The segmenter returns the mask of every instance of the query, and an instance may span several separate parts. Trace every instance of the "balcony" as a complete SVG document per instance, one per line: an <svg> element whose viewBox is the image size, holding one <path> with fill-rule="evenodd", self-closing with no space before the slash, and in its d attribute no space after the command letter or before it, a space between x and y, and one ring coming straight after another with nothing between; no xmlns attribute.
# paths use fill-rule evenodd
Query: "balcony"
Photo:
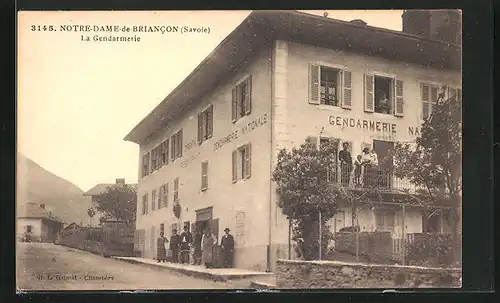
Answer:
<svg viewBox="0 0 500 303"><path fill-rule="evenodd" d="M408 180L395 177L391 168L384 168L377 166L362 166L361 170L354 169L354 164L350 169L348 165L338 163L327 176L327 180L335 186L359 190L384 192L389 193L408 193L415 194L423 190L423 188L412 183Z"/></svg>

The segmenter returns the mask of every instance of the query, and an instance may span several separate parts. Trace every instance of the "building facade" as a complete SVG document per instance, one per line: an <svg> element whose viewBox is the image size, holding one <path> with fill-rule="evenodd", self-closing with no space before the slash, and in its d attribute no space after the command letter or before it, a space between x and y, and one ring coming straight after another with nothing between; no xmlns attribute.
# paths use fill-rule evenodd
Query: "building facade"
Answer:
<svg viewBox="0 0 500 303"><path fill-rule="evenodd" d="M45 208L45 204L27 203L22 211L18 215L16 222L16 234L18 239L28 239L33 242L52 242L56 240L59 233L63 228L64 222L47 210Z"/></svg>
<svg viewBox="0 0 500 303"><path fill-rule="evenodd" d="M278 194L271 177L279 149L299 146L308 137L318 140L335 140L340 147L346 141L354 158L365 147L374 149L383 163L396 142L410 142L417 137L423 118L429 115L440 91L451 95L461 94L460 47L404 33L374 28L358 22L347 22L295 12L254 12L229 35L199 67L134 129L125 139L140 144L136 247L145 257L155 258L155 242L161 230L168 236L173 228L196 227L195 222L203 222L220 238L224 228L229 227L236 239L235 267L272 271L276 259L288 255L288 222L277 205ZM366 209L358 214L359 225L363 231L373 231L382 226L373 211ZM421 231L421 210L406 210L407 232ZM346 207L332 221L333 232L348 225L350 215ZM399 219L395 212L395 219L382 219L386 225ZM174 214L174 204L179 211Z"/></svg>

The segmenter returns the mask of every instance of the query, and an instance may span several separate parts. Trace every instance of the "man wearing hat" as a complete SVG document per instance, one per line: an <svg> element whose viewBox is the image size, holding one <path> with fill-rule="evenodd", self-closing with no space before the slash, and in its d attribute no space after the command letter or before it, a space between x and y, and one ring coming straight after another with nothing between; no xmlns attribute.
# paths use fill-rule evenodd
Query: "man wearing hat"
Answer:
<svg viewBox="0 0 500 303"><path fill-rule="evenodd" d="M232 268L234 248L234 239L232 235L231 236L229 227L224 229L225 234L222 237L221 242L221 246L223 261L223 267L226 268Z"/></svg>
<svg viewBox="0 0 500 303"><path fill-rule="evenodd" d="M172 235L170 241L170 248L172 252L172 262L174 263L178 263L179 251L181 241L180 237L177 233L177 229L173 229L172 231Z"/></svg>

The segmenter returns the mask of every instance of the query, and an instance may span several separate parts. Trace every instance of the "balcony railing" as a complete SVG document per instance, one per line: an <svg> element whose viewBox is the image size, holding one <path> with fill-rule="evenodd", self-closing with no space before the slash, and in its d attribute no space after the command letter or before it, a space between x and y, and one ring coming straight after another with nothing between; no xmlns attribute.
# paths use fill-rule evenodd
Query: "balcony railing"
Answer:
<svg viewBox="0 0 500 303"><path fill-rule="evenodd" d="M336 186L347 188L366 190L373 190L387 192L416 193L424 189L410 182L408 180L395 177L392 169L383 168L379 166L371 165L361 166L361 169L357 168L353 165L341 164L339 163L328 173L327 180Z"/></svg>

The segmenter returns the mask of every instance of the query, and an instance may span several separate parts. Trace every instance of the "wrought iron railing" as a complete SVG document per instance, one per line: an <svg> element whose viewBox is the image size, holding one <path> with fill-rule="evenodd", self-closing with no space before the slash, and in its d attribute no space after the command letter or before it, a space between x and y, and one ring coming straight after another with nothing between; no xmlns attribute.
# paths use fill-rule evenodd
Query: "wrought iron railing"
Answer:
<svg viewBox="0 0 500 303"><path fill-rule="evenodd" d="M347 188L367 190L372 190L390 192L413 193L417 193L424 189L416 185L405 179L395 177L394 173L392 169L374 165L366 165L358 166L338 163L329 172L327 176L328 181L337 186Z"/></svg>

